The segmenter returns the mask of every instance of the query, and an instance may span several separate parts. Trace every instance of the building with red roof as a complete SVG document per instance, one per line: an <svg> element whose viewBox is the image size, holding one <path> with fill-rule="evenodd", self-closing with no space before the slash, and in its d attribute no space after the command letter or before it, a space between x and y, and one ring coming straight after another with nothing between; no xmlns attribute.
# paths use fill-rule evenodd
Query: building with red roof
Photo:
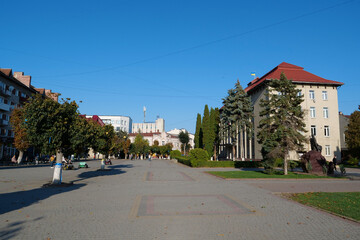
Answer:
<svg viewBox="0 0 360 240"><path fill-rule="evenodd" d="M260 120L259 114L261 110L260 101L265 98L265 93L270 91L267 83L274 79L280 79L280 74L284 73L288 79L292 81L303 96L304 100L302 104L302 108L306 114L304 120L308 133L304 133L309 137L313 133L316 137L318 144L322 145L323 149L322 153L329 162L335 154L341 160L341 146L339 124L338 93L338 89L344 83L326 79L309 72L305 71L303 67L297 66L289 63L283 62L264 75L249 82L245 90L251 98L252 103L254 110L254 138L244 137L248 139L243 144L235 143L238 147L234 157L232 155L230 146L232 145L230 138L223 140L219 153L227 158L238 159L262 159L261 146L257 141L257 130ZM297 160L301 156L302 152L294 152L290 154L290 159ZM305 146L305 151L311 150L309 141Z"/></svg>

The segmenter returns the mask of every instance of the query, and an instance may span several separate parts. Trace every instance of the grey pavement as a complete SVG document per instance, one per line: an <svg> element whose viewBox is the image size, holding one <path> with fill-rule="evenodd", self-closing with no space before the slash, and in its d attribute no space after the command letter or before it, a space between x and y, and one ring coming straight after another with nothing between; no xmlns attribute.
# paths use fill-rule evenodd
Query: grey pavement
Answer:
<svg viewBox="0 0 360 240"><path fill-rule="evenodd" d="M359 239L360 231L360 224L284 199L275 193L281 192L324 191L360 191L360 181L337 180L225 180L203 173L208 169L194 169L166 160L144 161L114 160L112 166L107 166L111 171L97 171L100 167L100 161L88 161L90 168L64 171L62 180L66 182L74 181L74 186L57 188L40 188L43 184L51 180L53 171L49 166L11 167L0 167L0 239L174 239L322 239Z"/></svg>

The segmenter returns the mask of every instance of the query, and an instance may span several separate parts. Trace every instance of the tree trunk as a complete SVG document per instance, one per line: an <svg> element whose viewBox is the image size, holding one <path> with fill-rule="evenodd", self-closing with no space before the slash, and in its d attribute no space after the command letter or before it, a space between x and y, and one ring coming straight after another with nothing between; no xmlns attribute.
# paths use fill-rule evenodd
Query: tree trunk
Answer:
<svg viewBox="0 0 360 240"><path fill-rule="evenodd" d="M285 154L284 159L284 175L288 175L287 160L287 154Z"/></svg>
<svg viewBox="0 0 360 240"><path fill-rule="evenodd" d="M59 149L56 153L56 163L55 165L53 177L52 184L61 184L62 178L62 162L63 154Z"/></svg>
<svg viewBox="0 0 360 240"><path fill-rule="evenodd" d="M101 161L101 170L104 170L105 168L105 161L103 158Z"/></svg>
<svg viewBox="0 0 360 240"><path fill-rule="evenodd" d="M234 162L236 159L235 154L236 150L236 146L237 145L233 144L233 146L232 157Z"/></svg>
<svg viewBox="0 0 360 240"><path fill-rule="evenodd" d="M215 143L214 148L213 161L216 161L217 157L217 148Z"/></svg>
<svg viewBox="0 0 360 240"><path fill-rule="evenodd" d="M17 161L18 165L19 164L22 162L23 154L24 156L24 151L19 150L19 155Z"/></svg>

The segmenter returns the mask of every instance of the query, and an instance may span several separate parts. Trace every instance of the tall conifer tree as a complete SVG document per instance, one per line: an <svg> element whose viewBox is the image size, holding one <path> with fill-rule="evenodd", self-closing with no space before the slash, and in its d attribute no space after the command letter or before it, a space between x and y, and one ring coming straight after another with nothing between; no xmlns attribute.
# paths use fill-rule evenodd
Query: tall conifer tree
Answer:
<svg viewBox="0 0 360 240"><path fill-rule="evenodd" d="M203 136L203 141L204 149L210 154L208 155L212 154L212 150L211 135L210 116L208 105L205 105L203 118L202 122Z"/></svg>
<svg viewBox="0 0 360 240"><path fill-rule="evenodd" d="M213 159L216 160L217 151L219 140L219 118L219 112L218 108L212 109L214 108L211 108L210 113L210 117L211 135L211 141L213 145Z"/></svg>
<svg viewBox="0 0 360 240"><path fill-rule="evenodd" d="M240 136L244 136L243 133L247 133L249 136L252 132L252 124L253 110L250 98L241 86L241 85L238 79L236 83L234 89L228 90L228 96L222 100L224 105L221 111L220 118L221 123L222 127L221 131L223 135L229 133L231 137L232 141L233 153L233 158L235 158L235 149L240 137L240 150L243 154L244 152L243 144L246 139L244 139ZM246 155L242 154L244 157Z"/></svg>
<svg viewBox="0 0 360 240"><path fill-rule="evenodd" d="M270 80L268 84L269 89L266 95L265 99L261 100L262 111L259 113L262 118L260 122L258 135L258 142L263 145L262 151L265 156L271 158L281 157L284 161L284 174L287 175L287 164L289 153L290 151L301 150L306 139L302 133L306 132L304 120L304 113L301 108L301 104L304 100L302 95L298 95L298 91L293 83L287 79L284 73L281 73L280 80L276 79Z"/></svg>
<svg viewBox="0 0 360 240"><path fill-rule="evenodd" d="M202 145L202 133L201 120L201 116L198 112L197 116L196 127L195 137L194 135L195 148L200 148L204 147Z"/></svg>

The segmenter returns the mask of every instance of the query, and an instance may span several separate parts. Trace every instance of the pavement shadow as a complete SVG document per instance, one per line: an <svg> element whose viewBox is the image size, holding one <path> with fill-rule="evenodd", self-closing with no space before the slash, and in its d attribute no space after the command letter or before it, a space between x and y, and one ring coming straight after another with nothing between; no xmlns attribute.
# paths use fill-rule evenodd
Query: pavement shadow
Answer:
<svg viewBox="0 0 360 240"><path fill-rule="evenodd" d="M133 168L134 167L133 164L121 164L119 165L112 165L108 166L109 169L113 169L124 168Z"/></svg>
<svg viewBox="0 0 360 240"><path fill-rule="evenodd" d="M15 238L18 234L24 227L22 225L28 222L32 222L37 221L42 219L44 217L40 217L32 220L20 221L9 223L5 226L0 228L0 239L5 240L11 239L15 239Z"/></svg>
<svg viewBox="0 0 360 240"><path fill-rule="evenodd" d="M80 173L78 176L79 179L77 179L71 182L76 182L91 178L102 176L110 176L122 174L127 172L125 171L124 171L116 169L107 169L103 171L100 170L88 171Z"/></svg>
<svg viewBox="0 0 360 240"><path fill-rule="evenodd" d="M77 185L72 185L68 187L50 188L38 188L34 189L15 192L8 193L4 193L0 194L0 215L6 213L26 207L39 202L52 196L66 192L77 190L87 184L75 184Z"/></svg>

